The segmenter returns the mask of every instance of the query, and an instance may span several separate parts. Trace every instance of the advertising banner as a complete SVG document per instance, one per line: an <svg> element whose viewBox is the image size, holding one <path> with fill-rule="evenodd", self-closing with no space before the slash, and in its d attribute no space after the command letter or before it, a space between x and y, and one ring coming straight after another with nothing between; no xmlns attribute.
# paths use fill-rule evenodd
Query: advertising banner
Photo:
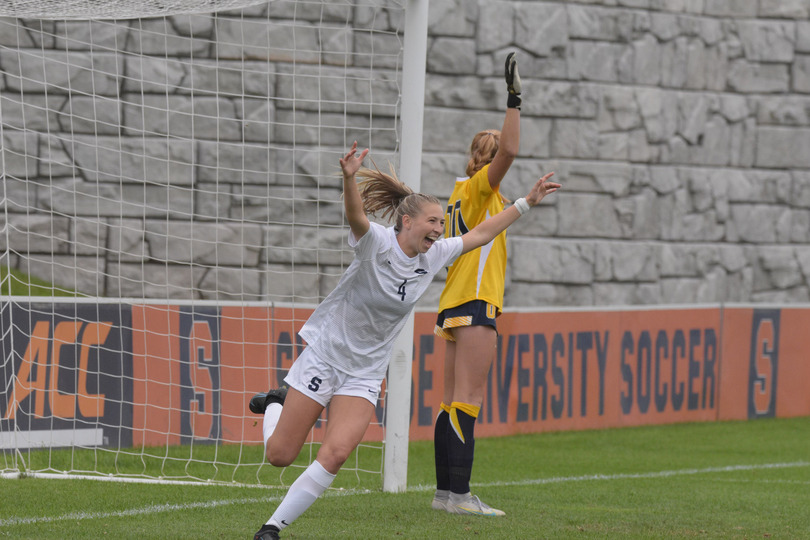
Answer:
<svg viewBox="0 0 810 540"><path fill-rule="evenodd" d="M0 308L1 333L0 449L48 446L139 446L262 442L261 417L250 413L246 405L252 395L279 386L305 344L297 334L312 308L196 305L137 305L4 302ZM709 306L656 308L572 310L553 312L506 312L499 317L497 345L491 352L492 363L475 434L482 437L548 431L588 429L655 424L810 415L810 333L810 307ZM443 398L445 341L433 335L434 312L418 312L415 316L410 415L412 440L432 440L433 424ZM383 438L384 403L382 399L365 439L377 441ZM322 440L327 422L318 421L312 440Z"/></svg>

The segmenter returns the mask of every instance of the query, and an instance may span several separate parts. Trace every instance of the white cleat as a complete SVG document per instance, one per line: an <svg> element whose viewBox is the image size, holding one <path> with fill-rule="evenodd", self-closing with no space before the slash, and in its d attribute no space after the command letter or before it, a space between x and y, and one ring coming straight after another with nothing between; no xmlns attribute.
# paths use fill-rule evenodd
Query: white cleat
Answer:
<svg viewBox="0 0 810 540"><path fill-rule="evenodd" d="M484 503L478 497L468 493L460 495L451 492L446 508L449 513L475 515L488 516L504 516L505 512L495 509Z"/></svg>

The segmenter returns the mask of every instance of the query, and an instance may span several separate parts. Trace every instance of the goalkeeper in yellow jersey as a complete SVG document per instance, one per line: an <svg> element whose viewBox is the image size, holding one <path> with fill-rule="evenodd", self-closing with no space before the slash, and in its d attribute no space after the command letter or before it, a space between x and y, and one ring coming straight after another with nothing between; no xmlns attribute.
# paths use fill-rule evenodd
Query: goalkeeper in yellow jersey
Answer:
<svg viewBox="0 0 810 540"><path fill-rule="evenodd" d="M470 480L474 456L474 427L483 398L488 374L495 354L497 337L496 320L503 306L506 260L506 235L505 230L492 241L458 258L449 268L445 287L441 296L435 334L446 340L443 401L435 423L434 441L437 488L432 504L432 508L453 513L492 516L504 515L503 511L490 507L470 492ZM457 179L446 209L446 237L462 235L504 209L504 199L500 192L500 184L518 152L520 133L521 84L515 53L510 53L506 58L505 75L508 95L505 119L501 130L485 130L475 135L470 146L466 177Z"/></svg>

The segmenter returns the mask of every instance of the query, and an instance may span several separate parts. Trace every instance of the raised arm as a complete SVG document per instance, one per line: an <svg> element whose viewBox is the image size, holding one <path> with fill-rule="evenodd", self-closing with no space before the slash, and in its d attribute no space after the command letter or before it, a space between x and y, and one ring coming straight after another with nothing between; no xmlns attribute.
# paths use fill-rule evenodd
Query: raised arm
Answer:
<svg viewBox="0 0 810 540"><path fill-rule="evenodd" d="M513 52L507 56L505 67L505 78L508 92L507 107L497 152L493 158L489 168L488 175L490 186L494 189L499 186L518 153L520 136L520 125L521 85L515 53Z"/></svg>
<svg viewBox="0 0 810 540"><path fill-rule="evenodd" d="M554 192L562 186L560 184L547 181L555 173L551 172L540 178L525 197L518 200L513 205L494 216L484 221L468 232L461 236L463 243L462 255L490 242L499 234L505 230L531 207L536 205L547 195Z"/></svg>
<svg viewBox="0 0 810 540"><path fill-rule="evenodd" d="M348 222L353 235L358 240L363 237L370 227L370 223L364 211L362 199L360 195L356 180L355 175L362 165L362 163L369 151L367 148L357 155L357 142L355 141L349 151L344 157L340 159L340 163L343 175L343 190L345 211Z"/></svg>

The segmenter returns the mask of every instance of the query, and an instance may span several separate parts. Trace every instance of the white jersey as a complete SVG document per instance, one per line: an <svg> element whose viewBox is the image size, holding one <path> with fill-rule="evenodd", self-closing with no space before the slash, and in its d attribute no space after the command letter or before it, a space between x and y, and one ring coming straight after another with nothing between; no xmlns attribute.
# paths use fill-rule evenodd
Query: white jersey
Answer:
<svg viewBox="0 0 810 540"><path fill-rule="evenodd" d="M417 301L427 290L435 275L460 255L463 245L460 237L440 239L426 252L410 258L400 248L393 227L388 228L372 222L367 233L358 241L349 232L349 245L354 248L356 256L336 287L316 309L298 333L324 360L352 376L367 378L383 378L388 366L394 342Z"/></svg>

